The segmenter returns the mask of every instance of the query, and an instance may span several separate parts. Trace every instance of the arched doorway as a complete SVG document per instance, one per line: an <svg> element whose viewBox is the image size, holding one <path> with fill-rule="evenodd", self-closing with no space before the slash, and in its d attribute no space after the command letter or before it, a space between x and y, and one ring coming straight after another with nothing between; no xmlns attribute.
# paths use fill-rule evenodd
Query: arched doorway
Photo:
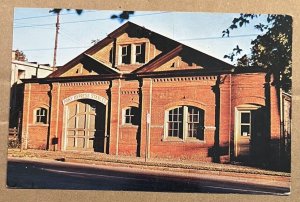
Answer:
<svg viewBox="0 0 300 202"><path fill-rule="evenodd" d="M105 128L106 120L106 105L95 100L89 99L79 99L66 104L65 109L65 147L63 147L67 150L81 150L101 152L105 152L106 148L106 126Z"/></svg>

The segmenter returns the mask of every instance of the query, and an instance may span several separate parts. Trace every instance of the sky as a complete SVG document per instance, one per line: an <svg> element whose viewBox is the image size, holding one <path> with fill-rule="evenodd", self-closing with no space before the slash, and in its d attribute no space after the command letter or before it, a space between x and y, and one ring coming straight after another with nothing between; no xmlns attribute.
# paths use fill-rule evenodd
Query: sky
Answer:
<svg viewBox="0 0 300 202"><path fill-rule="evenodd" d="M265 21L267 17L263 15L252 21L244 27L231 31L230 36L222 38L222 31L229 27L234 17L238 17L240 14L211 13L195 12L177 12L155 11L144 12L136 11L128 20L160 34L201 51L226 62L231 63L229 59L224 59L224 55L232 52L232 49L238 45L243 50L242 54L250 54L251 40L255 39L261 32L255 29L254 25ZM121 22L116 19L110 19L111 15L121 13L121 11L107 11L84 10L82 14L78 15L74 10L62 10L60 17L60 29L58 39L57 66L63 65L93 45L92 40L105 38L110 33L128 21ZM13 37L13 42L12 49L23 51L28 59L28 61L52 65L53 61L55 32L56 14L48 13L52 9L24 8L15 8L14 14Z"/></svg>

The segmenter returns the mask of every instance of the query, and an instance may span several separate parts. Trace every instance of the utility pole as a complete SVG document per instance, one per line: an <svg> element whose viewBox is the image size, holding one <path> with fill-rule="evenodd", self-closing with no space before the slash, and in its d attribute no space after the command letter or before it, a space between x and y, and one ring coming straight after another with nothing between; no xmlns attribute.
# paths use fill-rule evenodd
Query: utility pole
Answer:
<svg viewBox="0 0 300 202"><path fill-rule="evenodd" d="M57 16L56 27L55 40L54 51L53 66L53 72L56 66L56 57L57 51L58 37L60 25L59 24L59 18L60 12L57 12Z"/></svg>

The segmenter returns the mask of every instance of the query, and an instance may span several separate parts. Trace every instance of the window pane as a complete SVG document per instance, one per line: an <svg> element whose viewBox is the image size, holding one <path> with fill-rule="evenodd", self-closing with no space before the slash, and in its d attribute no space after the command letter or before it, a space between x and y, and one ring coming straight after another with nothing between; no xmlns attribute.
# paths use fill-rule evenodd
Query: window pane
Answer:
<svg viewBox="0 0 300 202"><path fill-rule="evenodd" d="M250 136L250 125L241 125L241 136Z"/></svg>
<svg viewBox="0 0 300 202"><path fill-rule="evenodd" d="M145 63L145 44L139 44L141 45L137 45L136 48L136 62L139 63Z"/></svg>
<svg viewBox="0 0 300 202"><path fill-rule="evenodd" d="M44 114L42 117L41 115L41 120L39 121L45 124L47 123L47 118Z"/></svg>
<svg viewBox="0 0 300 202"><path fill-rule="evenodd" d="M198 108L189 106L188 109L188 133L188 137L195 138L196 138L200 140L204 140L204 111Z"/></svg>
<svg viewBox="0 0 300 202"><path fill-rule="evenodd" d="M127 46L125 47L127 48L123 47L122 48L122 62L120 63L126 64L130 64L131 62L131 46L129 45ZM126 53L125 51L126 49Z"/></svg>
<svg viewBox="0 0 300 202"><path fill-rule="evenodd" d="M122 49L122 56L128 55L127 54L127 46L123 46Z"/></svg>
<svg viewBox="0 0 300 202"><path fill-rule="evenodd" d="M141 45L136 45L136 54L141 54Z"/></svg>
<svg viewBox="0 0 300 202"><path fill-rule="evenodd" d="M179 107L174 109L173 109L169 111L169 115L168 130L168 136L177 137L183 138L183 124L182 115L183 107Z"/></svg>
<svg viewBox="0 0 300 202"><path fill-rule="evenodd" d="M131 121L129 120L131 120L130 117L131 116L126 116L125 119L125 123L131 123Z"/></svg>
<svg viewBox="0 0 300 202"><path fill-rule="evenodd" d="M126 109L126 113L124 114L129 115L132 113L130 113L131 109L132 108L127 108L129 109Z"/></svg>
<svg viewBox="0 0 300 202"><path fill-rule="evenodd" d="M169 121L173 121L172 114L170 112L169 117Z"/></svg>
<svg viewBox="0 0 300 202"><path fill-rule="evenodd" d="M250 123L250 113L248 112L245 112L241 113L241 123Z"/></svg>

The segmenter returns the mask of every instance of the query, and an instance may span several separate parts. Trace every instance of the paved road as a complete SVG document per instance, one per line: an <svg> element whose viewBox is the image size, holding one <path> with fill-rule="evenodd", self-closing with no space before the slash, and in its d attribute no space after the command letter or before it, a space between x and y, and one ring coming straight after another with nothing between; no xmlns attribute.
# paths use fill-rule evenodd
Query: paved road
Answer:
<svg viewBox="0 0 300 202"><path fill-rule="evenodd" d="M171 192L185 192L208 193L235 193L258 194L286 195L290 189L286 187L281 187L253 184L253 181L247 182L239 180L221 180L209 175L190 175L170 174L170 172L144 170L146 169L105 166L98 166L51 161L38 161L10 158L8 161L8 167L7 184L9 188L64 189L87 190L142 191Z"/></svg>

